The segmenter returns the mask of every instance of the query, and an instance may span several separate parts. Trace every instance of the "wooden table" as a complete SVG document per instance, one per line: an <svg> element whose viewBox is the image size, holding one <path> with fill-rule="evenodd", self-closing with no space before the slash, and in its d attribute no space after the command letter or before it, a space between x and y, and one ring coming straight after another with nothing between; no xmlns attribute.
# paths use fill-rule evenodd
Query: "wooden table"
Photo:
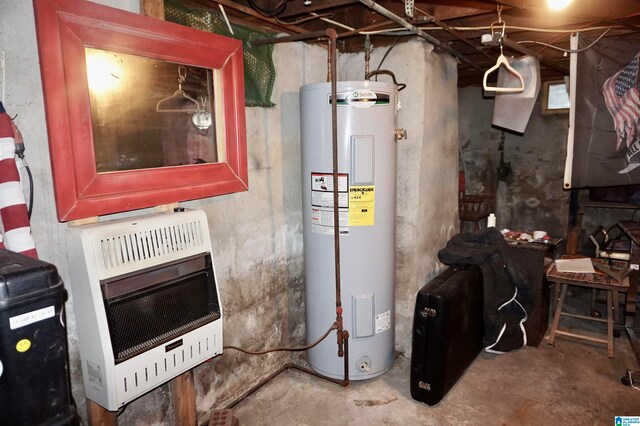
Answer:
<svg viewBox="0 0 640 426"><path fill-rule="evenodd" d="M554 301L558 300L548 341L553 346L556 334L595 342L607 344L609 358L614 358L614 347L613 332L614 322L619 310L619 300L618 296L620 292L627 292L629 288L629 280L627 276L617 281L599 270L594 273L580 273L558 272L555 262L546 274L547 279L554 283ZM595 318L591 316L566 313L562 310L567 290L569 285L579 286L593 289L606 291L607 297L607 312L606 319ZM564 315L584 320L603 322L607 323L607 339L603 339L558 329L560 317Z"/></svg>
<svg viewBox="0 0 640 426"><path fill-rule="evenodd" d="M640 277L640 222L632 221L622 221L618 224L625 234L630 238L631 242L630 264L629 285L625 307L625 329L638 364L640 364L640 344L634 330L634 325L636 314L636 307L638 291L638 281Z"/></svg>

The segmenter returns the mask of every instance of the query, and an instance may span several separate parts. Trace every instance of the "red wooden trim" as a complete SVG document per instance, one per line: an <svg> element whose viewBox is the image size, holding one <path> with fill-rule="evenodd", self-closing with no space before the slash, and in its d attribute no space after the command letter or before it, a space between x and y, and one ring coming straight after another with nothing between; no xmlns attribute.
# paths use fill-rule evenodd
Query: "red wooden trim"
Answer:
<svg viewBox="0 0 640 426"><path fill-rule="evenodd" d="M66 221L247 190L248 182L242 48L241 41L85 1L75 0L34 0L34 5L55 196L59 221ZM149 57L206 68L219 69L222 75L226 163L188 165L97 174L96 170L84 49L89 47Z"/></svg>

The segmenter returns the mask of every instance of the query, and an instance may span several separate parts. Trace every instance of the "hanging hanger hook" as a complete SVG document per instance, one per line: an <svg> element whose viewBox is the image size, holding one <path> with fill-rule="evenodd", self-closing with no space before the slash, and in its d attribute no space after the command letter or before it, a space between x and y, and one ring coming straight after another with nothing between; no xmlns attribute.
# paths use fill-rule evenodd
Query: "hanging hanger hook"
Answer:
<svg viewBox="0 0 640 426"><path fill-rule="evenodd" d="M186 81L186 68L184 65L180 64L178 67L178 86L181 91L182 87L181 86L184 81Z"/></svg>
<svg viewBox="0 0 640 426"><path fill-rule="evenodd" d="M496 31L495 27L499 25L502 27L499 33L498 40L497 40L499 44L500 48L501 56L503 53L503 45L502 41L505 36L506 28L506 22L502 20L501 13L503 7L500 3L495 7L497 7L497 13L498 17L497 21L494 22L490 25L492 38L494 41L496 38Z"/></svg>
<svg viewBox="0 0 640 426"><path fill-rule="evenodd" d="M502 5L498 3L497 8L497 13L498 17L497 21L495 21L490 25L492 38L495 40L495 36L496 32L495 28L498 24L502 26L498 40L501 50L502 54L502 39L504 38L506 30L506 22L502 20L501 13L502 9Z"/></svg>

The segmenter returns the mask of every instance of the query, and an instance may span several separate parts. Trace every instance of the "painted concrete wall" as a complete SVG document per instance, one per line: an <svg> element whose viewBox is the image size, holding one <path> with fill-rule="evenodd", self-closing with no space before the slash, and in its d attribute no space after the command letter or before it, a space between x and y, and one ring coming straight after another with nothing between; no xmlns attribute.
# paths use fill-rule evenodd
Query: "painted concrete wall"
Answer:
<svg viewBox="0 0 640 426"><path fill-rule="evenodd" d="M247 108L247 121L250 188L248 192L183 203L186 208L202 208L208 217L225 319L225 343L256 349L266 346L303 343L304 335L304 289L302 275L302 233L298 90L300 86L326 80L326 52L323 48L299 44L277 45L274 56L278 76L273 97L276 107L268 109ZM456 65L454 59L435 54L429 44L416 41L395 47L384 64L409 86L399 95L403 108L399 116L399 126L408 129L409 139L399 143L397 225L397 347L407 353L410 349L410 332L415 293L440 266L435 255L456 230L457 146L457 110ZM56 265L63 280L69 283L65 243L66 224L59 224L56 219L32 7L31 1L6 2L0 15L0 48L6 51L6 106L24 135L28 161L34 174L36 193L32 222L34 238L41 258ZM203 421L212 407L223 407L292 358L287 354L274 354L261 357L250 357L228 350L221 356L195 369L198 415ZM121 424L134 425L172 424L173 418L169 385L165 385L131 403L120 417ZM72 390L82 416L86 414L72 299L66 305L72 376ZM340 57L340 78L361 79L362 55ZM382 50L374 53L372 63L378 63Z"/></svg>
<svg viewBox="0 0 640 426"><path fill-rule="evenodd" d="M451 56L435 54L431 44L418 40L396 45L388 55L381 68L393 71L398 82L407 83L407 88L398 93L402 108L398 117L398 126L407 130L408 138L398 142L398 166L396 226L396 348L409 356L411 349L411 331L416 292L444 266L437 261L437 251L444 247L449 238L457 232L457 161L458 139L457 69L455 60ZM359 54L341 55L339 62L339 75L341 79L361 79L364 74L364 54ZM387 48L374 49L370 63L370 70L376 69ZM379 81L390 81L390 76L380 75Z"/></svg>
<svg viewBox="0 0 640 426"><path fill-rule="evenodd" d="M460 89L459 96L460 120L459 124L461 153L467 172L467 192L496 194L496 207L497 225L499 229L526 230L544 230L555 236L564 236L566 232L569 193L563 190L564 161L566 154L566 142L568 127L568 115L542 115L540 104L540 96L534 108L524 135L505 132L505 161L511 163L512 172L505 181L498 184L497 170L500 158L498 149L502 131L492 127L493 99L482 99L481 88L467 87Z"/></svg>

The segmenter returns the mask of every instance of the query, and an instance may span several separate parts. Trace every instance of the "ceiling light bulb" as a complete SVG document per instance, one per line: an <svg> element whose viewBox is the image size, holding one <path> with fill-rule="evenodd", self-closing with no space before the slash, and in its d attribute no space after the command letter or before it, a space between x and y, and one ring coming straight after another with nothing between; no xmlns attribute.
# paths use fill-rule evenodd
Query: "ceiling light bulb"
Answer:
<svg viewBox="0 0 640 426"><path fill-rule="evenodd" d="M547 0L546 2L549 9L557 11L565 8L573 1L571 0Z"/></svg>

